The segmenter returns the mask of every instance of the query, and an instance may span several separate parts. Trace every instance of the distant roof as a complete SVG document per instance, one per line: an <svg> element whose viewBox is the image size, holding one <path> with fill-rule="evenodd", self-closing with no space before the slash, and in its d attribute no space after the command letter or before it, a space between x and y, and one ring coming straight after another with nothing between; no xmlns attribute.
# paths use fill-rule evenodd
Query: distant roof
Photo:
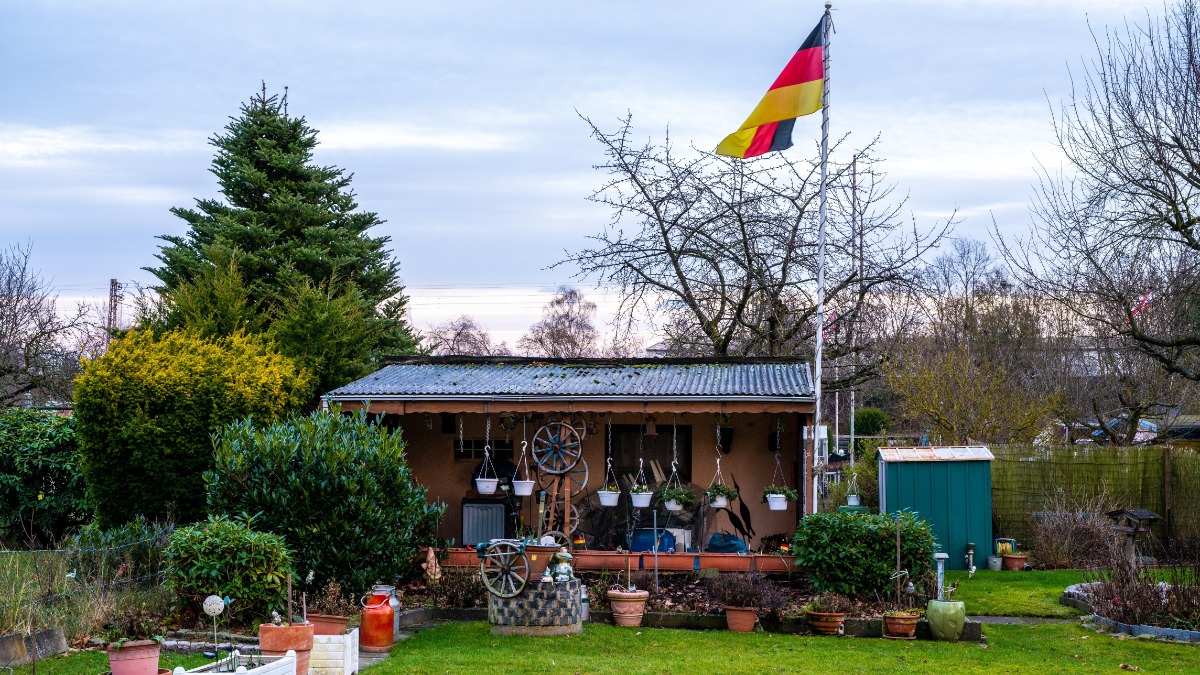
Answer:
<svg viewBox="0 0 1200 675"><path fill-rule="evenodd" d="M879 455L884 462L918 462L941 461L980 461L995 460L994 456L986 446L954 446L936 447L928 446L908 447L880 446Z"/></svg>
<svg viewBox="0 0 1200 675"><path fill-rule="evenodd" d="M768 401L812 401L814 393L808 363L797 359L771 358L748 358L550 359L526 357L415 357L393 359L377 372L328 393L330 401L365 400L493 399L502 398L535 399L580 398L605 399L668 399Z"/></svg>

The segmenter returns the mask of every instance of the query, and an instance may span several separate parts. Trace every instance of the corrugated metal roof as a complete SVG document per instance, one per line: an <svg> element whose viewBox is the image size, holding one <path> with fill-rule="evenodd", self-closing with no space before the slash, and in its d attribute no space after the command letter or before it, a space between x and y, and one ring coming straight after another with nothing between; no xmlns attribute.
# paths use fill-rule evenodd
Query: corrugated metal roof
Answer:
<svg viewBox="0 0 1200 675"><path fill-rule="evenodd" d="M606 360L552 361L530 359L478 360L426 358L386 365L375 373L330 392L331 400L403 398L514 396L519 397L617 397L645 398L738 397L797 400L813 398L813 389L807 364L799 361L722 361L641 359L620 361Z"/></svg>
<svg viewBox="0 0 1200 675"><path fill-rule="evenodd" d="M879 457L886 462L919 462L942 461L982 461L995 460L994 456L988 448L984 446L906 447L882 446L879 450Z"/></svg>

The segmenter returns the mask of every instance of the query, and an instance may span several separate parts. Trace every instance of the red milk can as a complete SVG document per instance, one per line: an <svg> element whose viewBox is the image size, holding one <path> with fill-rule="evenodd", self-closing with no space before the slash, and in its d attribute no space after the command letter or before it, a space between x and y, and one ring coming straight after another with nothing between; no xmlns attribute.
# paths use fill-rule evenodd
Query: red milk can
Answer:
<svg viewBox="0 0 1200 675"><path fill-rule="evenodd" d="M367 651L380 652L388 652L394 644L394 611L390 604L392 587L386 586L377 586L372 589L371 593L359 600L365 609L361 617L360 634L360 648Z"/></svg>

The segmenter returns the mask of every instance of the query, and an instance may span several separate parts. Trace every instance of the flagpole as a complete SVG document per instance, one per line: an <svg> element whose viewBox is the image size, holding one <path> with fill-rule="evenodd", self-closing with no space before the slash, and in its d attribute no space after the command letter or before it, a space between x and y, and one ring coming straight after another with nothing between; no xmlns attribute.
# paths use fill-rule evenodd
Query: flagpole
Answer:
<svg viewBox="0 0 1200 675"><path fill-rule="evenodd" d="M826 1L822 29L823 80L820 171L821 175L819 206L817 293L817 314L815 348L814 385L815 403L813 433L811 512L815 514L818 510L819 496L818 457L822 384L822 360L824 317L824 268L827 201L827 175L830 89L829 85L830 23L832 2Z"/></svg>

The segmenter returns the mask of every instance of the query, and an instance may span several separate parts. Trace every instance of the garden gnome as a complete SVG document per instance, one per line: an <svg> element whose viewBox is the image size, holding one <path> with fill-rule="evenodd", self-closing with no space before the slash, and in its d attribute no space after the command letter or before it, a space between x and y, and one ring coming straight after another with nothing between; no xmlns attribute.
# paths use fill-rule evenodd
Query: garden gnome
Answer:
<svg viewBox="0 0 1200 675"><path fill-rule="evenodd" d="M554 582L559 583L573 581L575 577L571 563L573 556L567 551L566 547L562 547L553 555L549 568L553 568L552 577Z"/></svg>
<svg viewBox="0 0 1200 675"><path fill-rule="evenodd" d="M420 565L425 569L425 576L428 583L435 584L439 581L441 576L440 567L437 561L436 554L432 547L427 547L427 552L426 561Z"/></svg>

